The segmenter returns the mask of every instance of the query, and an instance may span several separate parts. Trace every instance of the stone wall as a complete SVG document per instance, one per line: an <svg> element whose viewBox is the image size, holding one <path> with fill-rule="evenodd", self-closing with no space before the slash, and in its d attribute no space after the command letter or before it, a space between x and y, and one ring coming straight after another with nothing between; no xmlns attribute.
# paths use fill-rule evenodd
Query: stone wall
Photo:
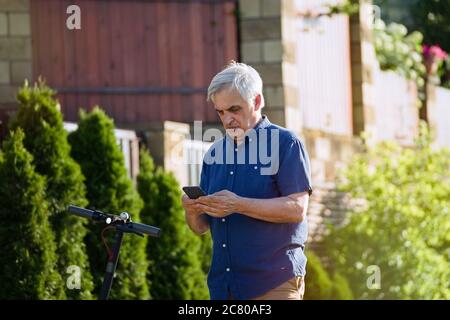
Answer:
<svg viewBox="0 0 450 320"><path fill-rule="evenodd" d="M350 204L350 200L348 194L337 191L335 183L321 183L317 184L314 184L314 190L309 202L308 217L308 240L305 247L314 251L320 255L324 251L324 247L322 245L322 241L328 230L328 225L341 225L345 220L345 216Z"/></svg>
<svg viewBox="0 0 450 320"><path fill-rule="evenodd" d="M263 111L273 123L290 128L300 134L301 125L298 121L298 117L297 73L295 62L296 57L294 18L295 13L294 0L240 0L240 11L241 61L251 65L257 69L264 82L264 93L266 105Z"/></svg>
<svg viewBox="0 0 450 320"><path fill-rule="evenodd" d="M0 0L0 110L10 110L14 109L15 95L18 87L23 84L25 78L31 80L32 74L32 65L30 15L29 9L30 5L29 0Z"/></svg>
<svg viewBox="0 0 450 320"><path fill-rule="evenodd" d="M307 246L315 251L319 253L323 249L320 243L326 233L328 224L336 225L343 222L346 212L351 204L350 199L346 194L337 190L337 184L340 172L352 158L356 154L363 151L364 146L359 139L353 137L328 134L318 131L303 129L303 138L310 157L313 188L313 193L310 199L308 214L309 236Z"/></svg>

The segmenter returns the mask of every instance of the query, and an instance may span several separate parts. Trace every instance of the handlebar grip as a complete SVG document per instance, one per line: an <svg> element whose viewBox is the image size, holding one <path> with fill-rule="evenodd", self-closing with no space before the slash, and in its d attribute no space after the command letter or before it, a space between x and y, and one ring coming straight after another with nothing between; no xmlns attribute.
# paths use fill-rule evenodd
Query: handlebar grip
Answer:
<svg viewBox="0 0 450 320"><path fill-rule="evenodd" d="M68 209L69 212L79 216L82 217L90 219L94 219L94 211L87 209L71 205L70 205Z"/></svg>
<svg viewBox="0 0 450 320"><path fill-rule="evenodd" d="M162 230L156 227L138 223L133 222L129 224L129 228L139 233L145 234L154 237L159 237Z"/></svg>

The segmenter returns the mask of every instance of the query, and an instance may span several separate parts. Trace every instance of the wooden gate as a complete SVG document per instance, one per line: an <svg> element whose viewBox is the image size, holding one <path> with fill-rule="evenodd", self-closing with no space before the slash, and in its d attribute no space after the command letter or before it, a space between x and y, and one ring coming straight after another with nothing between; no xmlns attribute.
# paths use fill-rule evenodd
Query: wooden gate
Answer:
<svg viewBox="0 0 450 320"><path fill-rule="evenodd" d="M194 120L217 121L214 109L206 103L206 89L212 76L230 60L238 58L237 22L235 11L236 1L217 0L213 1L189 0L185 1L91 0L31 0L33 68L34 79L42 75L51 87L57 88L65 120L77 121L79 108L91 109L95 105L100 105L118 124L131 125L163 120L190 122ZM71 14L66 12L69 5L77 5L80 9L81 30L69 30L65 22Z"/></svg>

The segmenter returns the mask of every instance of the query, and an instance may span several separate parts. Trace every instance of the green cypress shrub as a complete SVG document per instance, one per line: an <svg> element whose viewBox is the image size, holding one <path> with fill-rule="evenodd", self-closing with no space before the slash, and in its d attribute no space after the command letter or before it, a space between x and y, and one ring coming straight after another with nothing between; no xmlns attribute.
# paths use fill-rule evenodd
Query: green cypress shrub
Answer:
<svg viewBox="0 0 450 320"><path fill-rule="evenodd" d="M140 157L141 168L138 177L138 190L144 202L144 207L141 214L144 223L156 226L162 229L161 237L157 239L149 239L147 252L150 262L148 277L151 284L151 294L154 299L208 299L209 295L206 284L206 277L202 268L201 245L201 240L190 231L185 221L181 200L180 186L172 173L164 172L161 168L155 169L153 162L146 150L141 150Z"/></svg>
<svg viewBox="0 0 450 320"><path fill-rule="evenodd" d="M84 179L79 166L70 156L70 147L67 140L67 134L63 126L63 122L58 101L54 98L55 92L40 81L30 88L27 83L18 92L19 109L16 117L11 124L12 129L20 127L25 131L24 146L32 154L36 171L46 179L46 193L49 204L50 223L54 231L57 248L58 264L58 271L63 278L70 277L68 267L77 265L81 271L81 284L80 289L69 289L66 285L66 294L68 298L77 299L88 299L92 297L91 293L93 286L85 245L83 239L86 233L85 221L68 213L67 209L70 204L81 206L86 205Z"/></svg>
<svg viewBox="0 0 450 320"><path fill-rule="evenodd" d="M45 194L45 179L36 173L33 164L33 156L23 147L24 133L19 129L9 135L3 146L3 150L0 154L0 221L0 245L2 249L0 265L0 299L61 299L65 298L63 282L56 269L57 257L55 253L56 247L53 234L48 219L48 210L49 206Z"/></svg>
<svg viewBox="0 0 450 320"><path fill-rule="evenodd" d="M69 135L69 141L72 146L72 155L79 163L86 178L87 196L90 208L116 214L125 211L130 213L133 221L140 222L139 214L142 207L142 201L127 174L122 153L116 141L114 134L114 122L98 106L90 114L82 113L78 129ZM125 234L117 268L117 276L114 280L110 297L114 299L149 299L149 292L146 277L148 266L145 251L147 240L134 234ZM92 223L86 240L91 264L91 269L95 279L96 291L97 293L103 280L107 258L106 251L102 243L100 234L103 227ZM111 247L113 239L111 232L107 240Z"/></svg>
<svg viewBox="0 0 450 320"><path fill-rule="evenodd" d="M307 255L308 262L306 268L305 289L304 300L320 300L329 299L332 291L332 282L327 272L323 266L318 256L310 251Z"/></svg>
<svg viewBox="0 0 450 320"><path fill-rule="evenodd" d="M208 274L210 268L212 257L212 241L211 234L212 233L208 232L200 237L201 241L200 253L201 263L202 269L205 274Z"/></svg>

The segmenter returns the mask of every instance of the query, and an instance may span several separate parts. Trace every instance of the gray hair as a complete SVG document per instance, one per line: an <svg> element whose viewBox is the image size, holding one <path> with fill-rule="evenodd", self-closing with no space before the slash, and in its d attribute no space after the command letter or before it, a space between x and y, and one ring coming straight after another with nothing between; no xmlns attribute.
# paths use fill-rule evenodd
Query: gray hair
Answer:
<svg viewBox="0 0 450 320"><path fill-rule="evenodd" d="M207 101L213 101L215 94L224 89L233 89L237 91L243 99L247 101L249 104L253 105L254 99L258 94L261 95L261 108L264 107L264 98L262 93L263 83L259 73L252 67L246 64L233 61L231 61L224 69L214 76L208 88Z"/></svg>

